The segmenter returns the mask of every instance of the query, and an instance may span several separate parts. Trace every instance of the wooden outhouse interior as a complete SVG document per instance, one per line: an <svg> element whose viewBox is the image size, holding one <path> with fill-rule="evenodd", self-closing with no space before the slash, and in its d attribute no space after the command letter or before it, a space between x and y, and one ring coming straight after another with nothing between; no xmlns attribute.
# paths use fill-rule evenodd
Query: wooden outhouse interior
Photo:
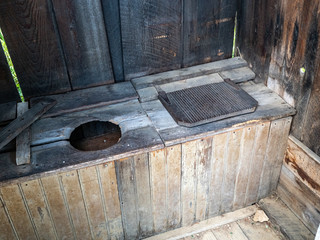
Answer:
<svg viewBox="0 0 320 240"><path fill-rule="evenodd" d="M255 206L262 208L287 239L314 239L320 222L320 0L161 0L36 0L1 0L0 5L0 26L1 30L0 69L0 239L140 239L145 238L176 239L171 232L192 227L192 231L205 222L223 220L223 216ZM158 99L160 89L167 93L227 81L231 80L236 89L241 88L256 100L258 105L254 112L190 127L179 125ZM273 205L271 201L282 204L295 219L294 223ZM250 237L243 228L245 239L259 239Z"/></svg>

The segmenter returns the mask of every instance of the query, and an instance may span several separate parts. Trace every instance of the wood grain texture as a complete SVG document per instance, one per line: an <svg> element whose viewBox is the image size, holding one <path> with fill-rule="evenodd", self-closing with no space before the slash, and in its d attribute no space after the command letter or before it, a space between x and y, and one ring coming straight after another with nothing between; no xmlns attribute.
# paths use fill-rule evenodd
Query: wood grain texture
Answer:
<svg viewBox="0 0 320 240"><path fill-rule="evenodd" d="M195 220L196 208L196 163L197 145L197 141L193 141L182 144L182 153L181 160L182 158L181 173L181 212L182 216L181 225L185 226L193 224Z"/></svg>
<svg viewBox="0 0 320 240"><path fill-rule="evenodd" d="M122 40L121 35L121 28L120 15L119 0L101 0L102 7L104 20L106 27L107 36L108 36L109 49L111 57L114 76L115 82L119 82L124 81L123 62L122 43L121 45Z"/></svg>
<svg viewBox="0 0 320 240"><path fill-rule="evenodd" d="M56 238L56 231L52 221L51 213L46 203L38 180L34 180L21 184L22 193L25 199L27 207L29 211L40 239L52 239Z"/></svg>
<svg viewBox="0 0 320 240"><path fill-rule="evenodd" d="M152 201L152 205L154 225L154 230L157 232L164 232L167 228L167 189L166 156L166 152L164 148L163 150L159 150L149 153L150 175L151 187Z"/></svg>
<svg viewBox="0 0 320 240"><path fill-rule="evenodd" d="M8 121L12 120L16 118L16 107L17 103L13 101L14 102L9 102L1 104L0 105L0 110L3 114L0 115L0 125L4 124Z"/></svg>
<svg viewBox="0 0 320 240"><path fill-rule="evenodd" d="M21 239L38 239L38 234L35 229L33 221L32 221L28 212L25 207L25 203L20 191L18 185L13 185L1 188L1 196L7 209L18 236Z"/></svg>
<svg viewBox="0 0 320 240"><path fill-rule="evenodd" d="M233 210L238 209L245 206L246 190L248 185L250 165L252 164L253 158L255 161L255 156L253 156L253 149L255 140L256 126L252 126L250 127L244 128L240 145L239 161L238 166L235 187L233 205Z"/></svg>
<svg viewBox="0 0 320 240"><path fill-rule="evenodd" d="M54 224L57 234L58 239L71 239L75 238L71 221L63 195L58 177L59 176L51 176L49 177L41 178L40 181L42 185L46 199L47 199L48 205Z"/></svg>
<svg viewBox="0 0 320 240"><path fill-rule="evenodd" d="M231 57L232 53L233 30L234 26L234 20L237 6L236 1L232 0L224 1L223 2L215 1L206 2L187 0L184 3L184 22L183 26L184 34L183 45L184 43L183 66L189 66Z"/></svg>
<svg viewBox="0 0 320 240"><path fill-rule="evenodd" d="M146 2L141 0L127 1L129 0L122 0L120 3L120 10L121 28L123 52L124 71L125 79L130 80L131 78L172 69L180 68L182 52L181 45L181 19L182 5L180 0L168 1L150 1Z"/></svg>
<svg viewBox="0 0 320 240"><path fill-rule="evenodd" d="M139 234L139 216L137 210L136 188L135 179L135 170L134 166L133 157L125 159L123 159L115 162L116 164L117 177L121 210L124 234L125 239L131 239L138 238Z"/></svg>
<svg viewBox="0 0 320 240"><path fill-rule="evenodd" d="M93 239L106 239L108 236L108 229L106 217L106 213L104 211L100 187L97 174L96 167L91 167L89 168L85 168L78 170L79 178L87 211L89 224L93 235Z"/></svg>
<svg viewBox="0 0 320 240"><path fill-rule="evenodd" d="M136 193L137 200L139 220L139 227L141 232L140 235L144 237L151 236L154 229L154 225L157 224L156 220L154 224L154 216L158 214L156 209L154 214L153 211L152 190L151 188L155 186L152 184L152 180L155 176L150 178L149 173L153 165L151 162L149 166L149 155L149 154L145 153L140 155L134 156L134 162L136 181L137 195ZM160 189L156 189L155 191L160 191ZM162 179L159 179L161 183ZM160 198L164 198L161 195ZM152 169L151 172L152 175ZM155 196L158 197L160 196Z"/></svg>
<svg viewBox="0 0 320 240"><path fill-rule="evenodd" d="M168 225L168 229L175 228L180 226L181 216L181 207L180 209L181 202L181 198L180 194L181 190L181 144L177 145L166 148L166 154L167 176L167 207Z"/></svg>
<svg viewBox="0 0 320 240"><path fill-rule="evenodd" d="M1 46L0 51L0 99L0 103L7 103L11 101L20 101L19 96L12 77L9 67L7 63L5 55L3 50ZM1 123L1 119L0 117L0 121Z"/></svg>
<svg viewBox="0 0 320 240"><path fill-rule="evenodd" d="M9 124L3 129L1 130L0 135L0 149L10 142L12 140L21 133L24 129L28 128L31 124L39 118L47 111L57 103L53 100L49 99L48 100L40 102L28 111L23 114L17 118Z"/></svg>
<svg viewBox="0 0 320 240"><path fill-rule="evenodd" d="M258 198L259 191L260 177L262 172L264 161L267 146L269 130L270 126L270 122L265 122L257 125L256 127L255 142L253 147L252 154L254 161L254 165L252 162L249 167L249 172L248 185L247 187L245 201L246 205L249 205L253 203L257 202Z"/></svg>
<svg viewBox="0 0 320 240"><path fill-rule="evenodd" d="M89 0L73 1L66 2L61 0L52 0L52 3L61 39L61 43L65 54L66 62L71 83L72 89L86 88L86 87L110 83L114 82L109 50L108 41L102 12L101 3L99 0L87 1Z"/></svg>
<svg viewBox="0 0 320 240"><path fill-rule="evenodd" d="M5 208L4 201L3 202L1 195L0 198L0 239L18 239L18 237L15 232L15 228L14 230L10 222L11 220L8 216Z"/></svg>
<svg viewBox="0 0 320 240"><path fill-rule="evenodd" d="M0 7L0 16L1 14L0 24L7 43L14 66L24 95L27 99L34 96L46 95L71 90L66 67L61 47L59 43L59 35L55 27L51 6L48 1L43 0L35 2L28 0L19 2L1 2Z"/></svg>
<svg viewBox="0 0 320 240"><path fill-rule="evenodd" d="M30 163L31 153L30 154L31 148L31 143L30 128L27 128L24 130L17 136L16 141L16 165L28 164ZM18 117L19 117L25 113L28 109L28 102L22 102L17 104L17 113Z"/></svg>
<svg viewBox="0 0 320 240"><path fill-rule="evenodd" d="M219 240L249 240L249 239L243 232L239 226L236 222L233 222L233 223L223 226L214 230L213 232L215 237Z"/></svg>
<svg viewBox="0 0 320 240"><path fill-rule="evenodd" d="M197 163L196 172L196 206L195 221L204 221L207 217L207 212L209 203L208 200L208 195L210 183L209 179L210 179L211 160L212 154L212 138L205 138L207 139L202 139L198 142L196 158Z"/></svg>
<svg viewBox="0 0 320 240"><path fill-rule="evenodd" d="M72 219L72 223L74 227L75 234L77 238L83 238L88 239L92 237L91 230L89 226L87 212L82 194L78 176L77 171L72 171L59 175L59 180L61 183L63 190L63 194L67 202L67 207Z"/></svg>
<svg viewBox="0 0 320 240"><path fill-rule="evenodd" d="M243 130L241 129L230 132L229 131L228 152L224 160L224 175L221 190L221 213L230 212L233 208L233 203L236 184L237 172L240 155L240 147Z"/></svg>
<svg viewBox="0 0 320 240"><path fill-rule="evenodd" d="M320 223L320 195L315 193L297 177L295 175L286 165L283 165L281 172L279 183L277 190L278 195L281 199L293 212L310 230L314 234L316 234L318 227Z"/></svg>
<svg viewBox="0 0 320 240"><path fill-rule="evenodd" d="M212 217L220 215L220 210L222 202L221 196L222 192L222 187L224 175L225 174L224 167L224 159L226 158L228 151L228 143L229 133L219 134L214 136L212 142L212 157L210 182L209 186L208 203L208 217Z"/></svg>
<svg viewBox="0 0 320 240"><path fill-rule="evenodd" d="M266 197L273 191L275 190L279 179L281 166L283 161L287 144L287 140L291 123L291 119L284 118L277 120L271 122L270 127L268 141L268 145L266 151L263 168L260 179L259 194L259 199Z"/></svg>
<svg viewBox="0 0 320 240"><path fill-rule="evenodd" d="M98 170L100 176L102 192L103 192L102 196L103 196L105 207L107 214L108 223L110 232L109 233L111 239L123 239L123 232L121 212L120 205L117 180L116 176L115 163L114 161L105 164L99 165Z"/></svg>

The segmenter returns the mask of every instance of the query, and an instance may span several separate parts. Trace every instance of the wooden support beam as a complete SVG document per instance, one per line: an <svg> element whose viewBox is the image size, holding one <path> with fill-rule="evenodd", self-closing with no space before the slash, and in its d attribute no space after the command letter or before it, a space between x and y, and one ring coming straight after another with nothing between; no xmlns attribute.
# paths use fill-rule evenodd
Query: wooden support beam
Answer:
<svg viewBox="0 0 320 240"><path fill-rule="evenodd" d="M21 132L20 135L17 136L16 141L16 165L29 164L30 162L30 144L31 140L30 135L30 128L27 128ZM17 114L19 118L21 116L28 111L28 102L21 102L17 104Z"/></svg>

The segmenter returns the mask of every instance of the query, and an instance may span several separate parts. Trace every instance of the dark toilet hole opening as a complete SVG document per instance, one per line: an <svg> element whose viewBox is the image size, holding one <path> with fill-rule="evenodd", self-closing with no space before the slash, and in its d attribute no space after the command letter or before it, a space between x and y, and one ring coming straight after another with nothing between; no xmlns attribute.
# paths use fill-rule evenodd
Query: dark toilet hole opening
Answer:
<svg viewBox="0 0 320 240"><path fill-rule="evenodd" d="M121 131L119 126L110 122L97 121L93 121L80 125L79 127L75 128L70 137L70 144L77 149L83 151L92 151L105 149L115 144L120 141L121 135Z"/></svg>

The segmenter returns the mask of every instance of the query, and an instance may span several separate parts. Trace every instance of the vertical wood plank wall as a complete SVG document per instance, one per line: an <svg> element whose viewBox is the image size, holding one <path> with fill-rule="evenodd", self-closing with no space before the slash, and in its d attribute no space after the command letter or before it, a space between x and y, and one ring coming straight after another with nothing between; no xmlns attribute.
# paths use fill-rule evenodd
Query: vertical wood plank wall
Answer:
<svg viewBox="0 0 320 240"><path fill-rule="evenodd" d="M278 1L274 0L256 0L252 1L244 0L240 10L238 45L242 56L253 68L255 72L260 78L264 80L269 87L297 109L297 113L293 119L291 134L298 139L318 155L320 155L320 94L319 90L320 86L320 4L318 0L296 0L288 1L282 0ZM301 72L301 68L305 68L305 73Z"/></svg>
<svg viewBox="0 0 320 240"><path fill-rule="evenodd" d="M285 151L291 117L269 122L261 122L254 125L205 138L172 146L159 150L87 168L72 171L0 188L0 239L131 239L149 236L193 223L247 206L270 194L276 188Z"/></svg>
<svg viewBox="0 0 320 240"><path fill-rule="evenodd" d="M222 1L214 0L209 3L200 1L180 0L147 1L139 0L84 0L74 1L52 0L40 0L35 3L31 0L22 1L0 1L0 26L3 31L24 95L27 99L37 96L65 92L82 88L127 80L136 77L216 60L231 57L233 36L234 19L237 7L237 0ZM0 103L17 100L16 90L12 81L4 56L0 56Z"/></svg>

